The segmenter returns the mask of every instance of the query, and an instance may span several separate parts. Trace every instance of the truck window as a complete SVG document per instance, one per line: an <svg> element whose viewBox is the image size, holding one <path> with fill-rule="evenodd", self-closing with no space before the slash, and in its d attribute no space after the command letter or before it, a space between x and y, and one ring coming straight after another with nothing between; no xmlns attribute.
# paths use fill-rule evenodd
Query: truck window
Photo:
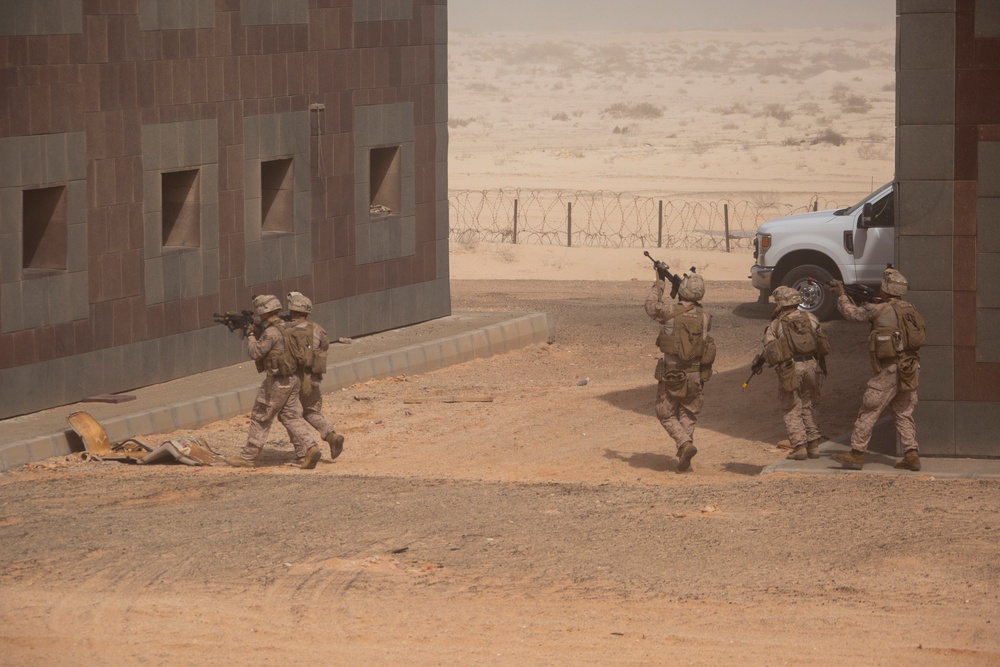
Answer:
<svg viewBox="0 0 1000 667"><path fill-rule="evenodd" d="M872 227L894 227L894 198L891 191L888 195L873 203L873 214Z"/></svg>

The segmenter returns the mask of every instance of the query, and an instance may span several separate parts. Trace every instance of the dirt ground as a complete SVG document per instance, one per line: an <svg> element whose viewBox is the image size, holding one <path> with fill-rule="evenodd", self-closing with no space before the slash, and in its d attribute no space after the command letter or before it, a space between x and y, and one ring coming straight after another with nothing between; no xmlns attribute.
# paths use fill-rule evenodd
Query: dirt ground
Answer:
<svg viewBox="0 0 1000 667"><path fill-rule="evenodd" d="M0 664L379 665L999 665L1000 481L936 480L926 475L758 475L785 454L775 446L785 435L775 403L776 383L770 370L740 390L770 310L745 283L710 283L707 298L721 352L696 436L695 472L676 475L672 447L653 415L656 325L642 312L647 282L454 281L454 310L548 311L557 317L557 342L426 374L368 383L327 395L326 412L347 438L344 455L308 473L281 465L294 456L279 425L256 470L103 464L52 460L0 475ZM837 320L827 326L835 350L824 392L822 427L831 438L849 431L869 369L863 355L864 327ZM197 431L218 451L235 455L246 436L246 419L236 418ZM493 402L405 402L409 399L485 397Z"/></svg>

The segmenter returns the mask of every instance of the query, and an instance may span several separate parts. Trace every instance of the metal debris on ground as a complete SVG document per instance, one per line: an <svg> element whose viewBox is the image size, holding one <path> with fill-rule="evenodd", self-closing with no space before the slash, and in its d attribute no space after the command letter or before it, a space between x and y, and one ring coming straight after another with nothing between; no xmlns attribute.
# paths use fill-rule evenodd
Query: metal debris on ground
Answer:
<svg viewBox="0 0 1000 667"><path fill-rule="evenodd" d="M403 403L408 404L437 403L483 402L491 402L494 400L492 396L470 396L466 397L418 397L404 398Z"/></svg>
<svg viewBox="0 0 1000 667"><path fill-rule="evenodd" d="M145 464L176 461L191 466L226 465L223 457L211 449L204 440L195 437L183 436L166 441L153 448L133 438L111 444L104 428L90 414L83 411L77 411L67 416L67 421L83 443L85 451L81 453L84 460L111 461Z"/></svg>

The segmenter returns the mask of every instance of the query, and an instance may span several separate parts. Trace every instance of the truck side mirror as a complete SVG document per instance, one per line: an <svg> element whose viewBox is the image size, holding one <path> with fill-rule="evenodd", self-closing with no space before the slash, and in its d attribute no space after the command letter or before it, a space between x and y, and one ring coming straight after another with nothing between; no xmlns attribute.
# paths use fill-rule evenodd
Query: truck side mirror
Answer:
<svg viewBox="0 0 1000 667"><path fill-rule="evenodd" d="M863 205L862 212L859 222L859 228L864 229L871 227L874 215L872 203L868 202Z"/></svg>

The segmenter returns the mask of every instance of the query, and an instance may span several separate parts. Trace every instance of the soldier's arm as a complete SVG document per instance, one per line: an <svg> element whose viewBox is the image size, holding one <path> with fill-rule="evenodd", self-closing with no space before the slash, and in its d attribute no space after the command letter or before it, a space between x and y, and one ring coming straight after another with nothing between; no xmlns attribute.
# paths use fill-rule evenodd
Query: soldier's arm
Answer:
<svg viewBox="0 0 1000 667"><path fill-rule="evenodd" d="M329 341L328 334L322 326L315 326L314 346L321 351L327 351L329 347Z"/></svg>
<svg viewBox="0 0 1000 667"><path fill-rule="evenodd" d="M766 346L769 343L775 340L777 336L777 332L776 328L780 323L776 320L772 320L765 329L762 344Z"/></svg>
<svg viewBox="0 0 1000 667"><path fill-rule="evenodd" d="M259 340L251 331L247 338L247 348L248 354L253 361L258 361L264 358L271 350L276 342L272 333L277 331L272 327L269 327L264 330Z"/></svg>
<svg viewBox="0 0 1000 667"><path fill-rule="evenodd" d="M871 310L868 303L860 306L856 305L845 295L838 296L837 305L838 309L841 314L846 320L858 322L869 321L871 316Z"/></svg>
<svg viewBox="0 0 1000 667"><path fill-rule="evenodd" d="M652 287L647 297L644 305L647 315L651 318L662 322L666 318L674 312L674 305L670 303L663 303L662 298L665 290L664 281L658 279Z"/></svg>

